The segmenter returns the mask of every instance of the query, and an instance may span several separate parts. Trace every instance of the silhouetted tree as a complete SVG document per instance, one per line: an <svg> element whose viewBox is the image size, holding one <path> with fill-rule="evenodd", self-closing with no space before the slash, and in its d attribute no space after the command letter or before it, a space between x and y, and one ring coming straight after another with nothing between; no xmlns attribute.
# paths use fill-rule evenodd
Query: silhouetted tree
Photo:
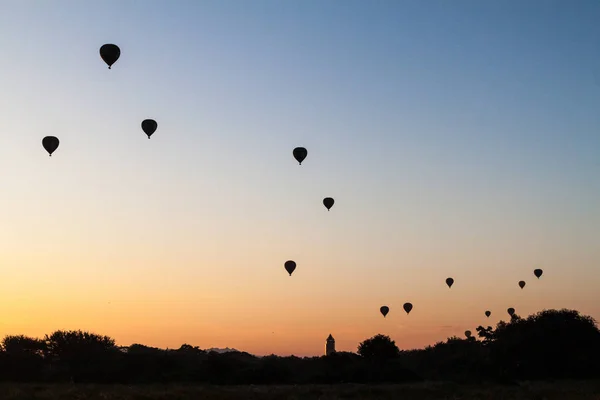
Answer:
<svg viewBox="0 0 600 400"><path fill-rule="evenodd" d="M57 357L60 359L66 359L76 357L81 354L91 355L100 354L109 350L116 349L115 340L109 337L82 331L59 331L54 332L49 336L45 335L46 350L48 355L52 357Z"/></svg>
<svg viewBox="0 0 600 400"><path fill-rule="evenodd" d="M486 328L480 325L476 329L477 332L479 337L483 339L482 343L486 345L490 342L493 341L493 335L494 331L492 327L490 325Z"/></svg>
<svg viewBox="0 0 600 400"><path fill-rule="evenodd" d="M108 370L102 369L110 360L111 356L115 356L120 352L116 347L114 339L109 337L82 331L59 331L53 333L49 336L45 335L46 350L46 356L55 362L60 368L56 371L61 375L69 373L69 378L75 382L90 381L103 381Z"/></svg>
<svg viewBox="0 0 600 400"><path fill-rule="evenodd" d="M518 318L513 318L510 323L499 322L493 336L494 340L491 346L493 359L503 374L508 375L512 378L525 379L590 377L598 373L598 360L600 356L600 332L593 318L580 315L576 310L546 310L530 316L526 319Z"/></svg>
<svg viewBox="0 0 600 400"><path fill-rule="evenodd" d="M44 362L43 353L45 349L45 345L44 341L34 338L22 335L9 335L2 340L1 347L4 353L0 359L0 370L2 370L2 378L14 381L41 380L43 375Z"/></svg>
<svg viewBox="0 0 600 400"><path fill-rule="evenodd" d="M22 335L8 335L2 340L1 347L6 353L11 355L24 354L37 355L42 356L46 348L45 342L42 340Z"/></svg>
<svg viewBox="0 0 600 400"><path fill-rule="evenodd" d="M364 376L371 382L392 382L397 374L394 372L396 365L392 365L392 361L399 356L400 352L394 341L389 336L378 334L366 340L359 344L357 353L366 361L362 367Z"/></svg>
<svg viewBox="0 0 600 400"><path fill-rule="evenodd" d="M399 349L396 345L394 340L392 340L389 336L378 334L360 343L357 351L359 355L369 360L384 361L395 358L399 355Z"/></svg>
<svg viewBox="0 0 600 400"><path fill-rule="evenodd" d="M188 344L183 344L177 351L181 353L190 354L195 354L200 353L204 354L206 353L197 346L193 346Z"/></svg>

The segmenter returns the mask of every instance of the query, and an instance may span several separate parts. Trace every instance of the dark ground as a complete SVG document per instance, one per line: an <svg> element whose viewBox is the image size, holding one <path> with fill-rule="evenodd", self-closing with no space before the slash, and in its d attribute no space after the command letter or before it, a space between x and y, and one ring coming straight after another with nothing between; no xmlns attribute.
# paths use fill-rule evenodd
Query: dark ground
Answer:
<svg viewBox="0 0 600 400"><path fill-rule="evenodd" d="M521 382L517 385L508 386L494 385L461 385L449 383L428 383L397 385L358 385L354 384L340 385L258 386L226 386L144 385L129 386L121 385L17 384L0 384L0 399L17 399L106 400L150 400L158 399L181 400L193 399L202 400L234 400L248 399L297 400L380 399L423 400L468 400L472 399L485 400L507 400L511 399L528 400L600 400L600 381L566 381L550 383L544 382Z"/></svg>

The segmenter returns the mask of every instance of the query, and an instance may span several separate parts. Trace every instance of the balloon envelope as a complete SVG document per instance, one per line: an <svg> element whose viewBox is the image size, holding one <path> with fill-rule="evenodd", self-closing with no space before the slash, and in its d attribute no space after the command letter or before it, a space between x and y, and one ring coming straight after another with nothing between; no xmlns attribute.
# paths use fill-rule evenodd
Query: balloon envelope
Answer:
<svg viewBox="0 0 600 400"><path fill-rule="evenodd" d="M489 318L491 314L491 312L489 311L485 311L486 318L487 316Z"/></svg>
<svg viewBox="0 0 600 400"><path fill-rule="evenodd" d="M525 281L519 281L519 283L518 283L521 289L522 289L524 288L526 284Z"/></svg>
<svg viewBox="0 0 600 400"><path fill-rule="evenodd" d="M327 209L328 211L334 204L334 199L329 197L327 197L323 199L323 203L324 205Z"/></svg>
<svg viewBox="0 0 600 400"><path fill-rule="evenodd" d="M385 318L389 311L389 307L385 306L381 306L383 307L380 307L380 311L381 313L384 317Z"/></svg>
<svg viewBox="0 0 600 400"><path fill-rule="evenodd" d="M296 147L293 151L293 156L299 163L300 166L302 162L307 156L307 149L303 147Z"/></svg>
<svg viewBox="0 0 600 400"><path fill-rule="evenodd" d="M413 309L413 305L409 302L408 302L404 304L403 307L407 314L409 314L412 309Z"/></svg>
<svg viewBox="0 0 600 400"><path fill-rule="evenodd" d="M296 264L294 261L290 260L289 260L285 262L284 266L286 270L289 273L290 277L296 268Z"/></svg>
<svg viewBox="0 0 600 400"><path fill-rule="evenodd" d="M109 70L111 67L119 58L120 56L120 49L117 45L111 44L104 44L100 49L100 56L108 66Z"/></svg>
<svg viewBox="0 0 600 400"><path fill-rule="evenodd" d="M42 139L42 144L44 148L49 154L51 156L54 151L58 148L59 144L59 139L53 136L47 136Z"/></svg>
<svg viewBox="0 0 600 400"><path fill-rule="evenodd" d="M142 129L147 135L149 140L152 134L157 130L157 123L155 120L151 119L145 119L141 124Z"/></svg>
<svg viewBox="0 0 600 400"><path fill-rule="evenodd" d="M539 279L542 275L543 274L543 270L541 269L535 269L534 271L534 275Z"/></svg>
<svg viewBox="0 0 600 400"><path fill-rule="evenodd" d="M508 308L507 311L510 316L511 316L515 313L515 309L511 307L512 308Z"/></svg>
<svg viewBox="0 0 600 400"><path fill-rule="evenodd" d="M468 338L470 338L472 333L470 330L466 330L465 332L465 336Z"/></svg>
<svg viewBox="0 0 600 400"><path fill-rule="evenodd" d="M450 277L446 279L446 284L447 284L450 289L451 287L452 286L454 282L453 278Z"/></svg>

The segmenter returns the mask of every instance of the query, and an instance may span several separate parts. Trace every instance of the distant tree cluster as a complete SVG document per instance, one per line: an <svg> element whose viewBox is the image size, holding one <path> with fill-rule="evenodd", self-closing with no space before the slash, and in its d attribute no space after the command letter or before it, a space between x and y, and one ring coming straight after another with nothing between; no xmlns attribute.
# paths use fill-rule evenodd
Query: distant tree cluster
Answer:
<svg viewBox="0 0 600 400"><path fill-rule="evenodd" d="M118 347L110 337L79 331L57 331L41 339L24 336L7 336L3 339L0 354L0 381L122 383L192 382L218 384L265 384L408 382L422 380L449 380L461 382L531 380L536 379L589 378L600 377L600 332L594 320L573 310L547 310L523 319L515 314L509 322L500 321L496 328L479 326L477 330L479 339L472 337L465 339L454 337L419 350L401 351L389 337L379 334L360 343L357 353L340 352L320 357L281 357L275 356L257 357L244 352L208 352L187 344L175 350L165 350L134 344L128 347Z"/></svg>

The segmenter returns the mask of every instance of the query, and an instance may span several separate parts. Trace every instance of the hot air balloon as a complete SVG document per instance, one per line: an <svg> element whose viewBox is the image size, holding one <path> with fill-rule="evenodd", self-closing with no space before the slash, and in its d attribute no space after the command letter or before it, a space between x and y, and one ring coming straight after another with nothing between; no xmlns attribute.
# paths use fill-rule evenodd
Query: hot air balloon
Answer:
<svg viewBox="0 0 600 400"><path fill-rule="evenodd" d="M491 312L489 311L485 311L486 318L487 316L489 318L491 314Z"/></svg>
<svg viewBox="0 0 600 400"><path fill-rule="evenodd" d="M307 149L303 147L296 147L293 151L293 156L299 163L300 166L302 162L307 156Z"/></svg>
<svg viewBox="0 0 600 400"><path fill-rule="evenodd" d="M294 261L290 260L289 260L285 262L284 266L286 270L289 273L290 277L296 268L296 264Z"/></svg>
<svg viewBox="0 0 600 400"><path fill-rule="evenodd" d="M384 319L389 312L389 307L385 306L381 306L383 307L380 307L380 311L381 313L384 317Z"/></svg>
<svg viewBox="0 0 600 400"><path fill-rule="evenodd" d="M413 308L413 305L409 302L408 302L404 304L403 307L407 314L409 314Z"/></svg>
<svg viewBox="0 0 600 400"><path fill-rule="evenodd" d="M49 154L51 156L54 151L58 148L59 144L59 140L57 137L51 136L47 136L42 139L42 144L44 148Z"/></svg>
<svg viewBox="0 0 600 400"><path fill-rule="evenodd" d="M534 271L534 275L539 279L542 275L543 274L543 270L541 269L535 269Z"/></svg>
<svg viewBox="0 0 600 400"><path fill-rule="evenodd" d="M327 209L329 212L330 208L334 205L334 199L329 197L327 197L323 199L323 203L324 205Z"/></svg>
<svg viewBox="0 0 600 400"><path fill-rule="evenodd" d="M141 126L143 130L147 135L149 140L152 134L156 131L157 127L157 123L155 120L151 119L146 119L142 121Z"/></svg>
<svg viewBox="0 0 600 400"><path fill-rule="evenodd" d="M108 66L109 70L111 67L119 58L120 56L120 49L117 45L111 44L104 44L100 49L100 56Z"/></svg>
<svg viewBox="0 0 600 400"><path fill-rule="evenodd" d="M450 277L446 279L446 283L450 289L454 282L454 279Z"/></svg>
<svg viewBox="0 0 600 400"><path fill-rule="evenodd" d="M523 289L524 288L526 284L525 281L519 281L519 283L518 284L521 289Z"/></svg>
<svg viewBox="0 0 600 400"><path fill-rule="evenodd" d="M508 314L512 317L515 312L515 309L511 307L512 308L508 308L507 310Z"/></svg>
<svg viewBox="0 0 600 400"><path fill-rule="evenodd" d="M470 330L466 330L465 332L465 336L468 338L470 338L472 333Z"/></svg>

